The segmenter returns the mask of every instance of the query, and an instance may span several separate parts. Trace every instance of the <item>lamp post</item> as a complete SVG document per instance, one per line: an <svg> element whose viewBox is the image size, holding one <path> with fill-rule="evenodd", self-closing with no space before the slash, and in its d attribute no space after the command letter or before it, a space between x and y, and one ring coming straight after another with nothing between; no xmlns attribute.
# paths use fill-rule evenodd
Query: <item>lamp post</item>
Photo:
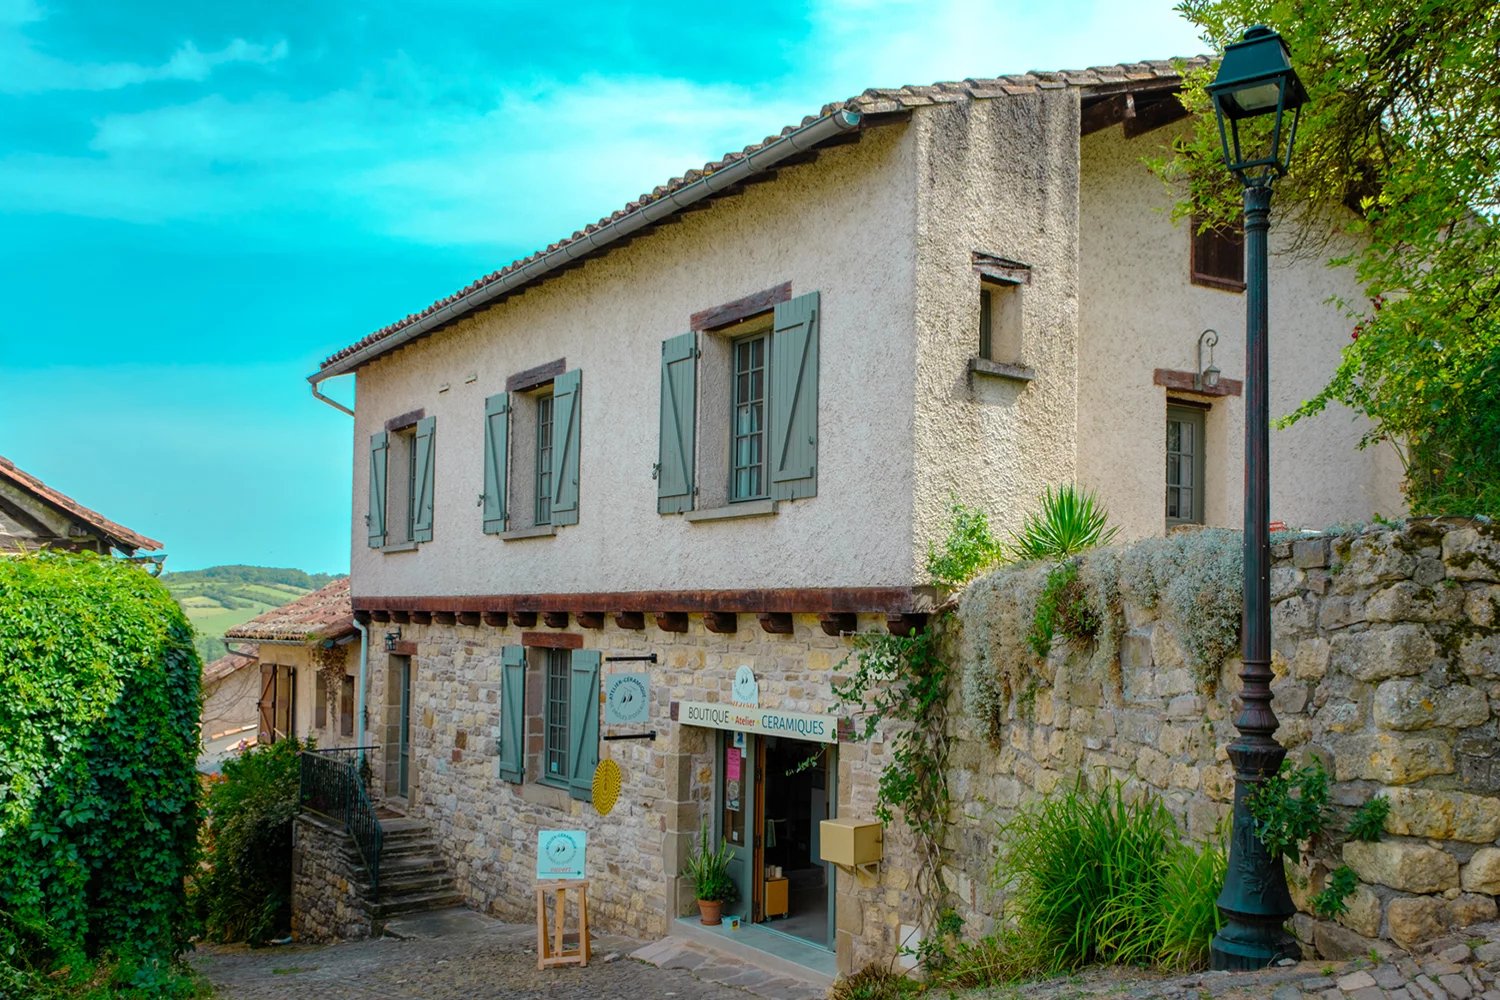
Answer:
<svg viewBox="0 0 1500 1000"><path fill-rule="evenodd" d="M1267 967L1283 957L1300 957L1296 944L1283 925L1295 912L1280 858L1271 856L1256 834L1246 801L1264 779L1276 773L1287 753L1273 737L1279 724L1271 707L1269 564L1269 422L1267 324L1267 236L1272 183L1287 172L1301 106L1308 97L1291 65L1288 49L1277 33L1259 25L1246 31L1242 41L1227 46L1216 78L1208 89L1215 107L1226 166L1243 184L1246 267L1246 390L1244 504L1244 605L1242 635L1241 709L1234 721L1239 736L1227 749L1236 773L1231 840L1226 881L1216 903L1227 921L1211 943L1211 964L1214 969L1253 969Z"/></svg>

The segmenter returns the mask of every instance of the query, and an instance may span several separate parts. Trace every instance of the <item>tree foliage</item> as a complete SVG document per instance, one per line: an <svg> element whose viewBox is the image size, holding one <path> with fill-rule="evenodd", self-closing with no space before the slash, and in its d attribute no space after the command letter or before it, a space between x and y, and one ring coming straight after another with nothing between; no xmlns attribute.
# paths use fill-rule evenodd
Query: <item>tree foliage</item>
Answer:
<svg viewBox="0 0 1500 1000"><path fill-rule="evenodd" d="M1368 299L1343 303L1351 319L1351 339L1328 386L1286 418L1292 423L1342 402L1373 422L1362 444L1384 441L1396 446L1406 466L1408 500L1418 513L1500 513L1500 207L1500 10L1493 0L1182 0L1178 7L1217 52L1256 23L1267 24L1283 35L1311 99L1302 114L1291 171L1278 184L1275 208L1293 252L1317 253L1353 267ZM1205 89L1217 66L1189 73L1183 97L1197 124L1158 169L1170 183L1188 182L1179 215L1195 211L1207 226L1240 218L1240 191L1222 164L1217 127Z"/></svg>
<svg viewBox="0 0 1500 1000"><path fill-rule="evenodd" d="M0 560L0 918L7 929L0 938L45 940L55 962L80 968L97 955L113 954L148 978L185 945L187 917L181 886L195 856L201 665L193 649L191 628L164 587L134 565L96 555L42 554ZM21 972L14 953L0 956L0 971Z"/></svg>

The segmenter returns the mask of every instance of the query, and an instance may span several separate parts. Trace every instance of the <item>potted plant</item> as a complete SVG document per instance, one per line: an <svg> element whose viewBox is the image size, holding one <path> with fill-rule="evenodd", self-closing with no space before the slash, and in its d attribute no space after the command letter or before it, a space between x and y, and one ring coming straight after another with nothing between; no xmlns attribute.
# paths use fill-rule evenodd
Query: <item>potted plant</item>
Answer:
<svg viewBox="0 0 1500 1000"><path fill-rule="evenodd" d="M706 823L701 830L701 837L699 847L685 860L684 875L693 880L702 925L717 925L721 923L723 905L738 900L738 887L727 872L732 855L726 841L721 840L720 848L711 848Z"/></svg>

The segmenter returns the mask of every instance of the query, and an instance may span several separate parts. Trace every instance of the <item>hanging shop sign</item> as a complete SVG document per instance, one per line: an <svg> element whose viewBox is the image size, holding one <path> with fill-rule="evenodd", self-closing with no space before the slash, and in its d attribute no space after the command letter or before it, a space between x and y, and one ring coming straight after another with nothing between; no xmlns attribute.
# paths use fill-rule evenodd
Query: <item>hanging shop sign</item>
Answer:
<svg viewBox="0 0 1500 1000"><path fill-rule="evenodd" d="M687 725L829 743L838 742L838 719L834 716L794 712L761 708L747 708L733 705L682 701L676 704L675 720Z"/></svg>
<svg viewBox="0 0 1500 1000"><path fill-rule="evenodd" d="M607 725L633 725L645 723L649 717L649 673L621 673L607 675L605 682L606 699L604 720Z"/></svg>
<svg viewBox="0 0 1500 1000"><path fill-rule="evenodd" d="M581 879L585 878L585 860L587 845L587 830L541 830L538 835L537 878L544 881L548 880Z"/></svg>
<svg viewBox="0 0 1500 1000"><path fill-rule="evenodd" d="M746 707L759 707L759 693L758 682L752 668L747 665L742 665L737 669L731 691L731 699L735 705Z"/></svg>

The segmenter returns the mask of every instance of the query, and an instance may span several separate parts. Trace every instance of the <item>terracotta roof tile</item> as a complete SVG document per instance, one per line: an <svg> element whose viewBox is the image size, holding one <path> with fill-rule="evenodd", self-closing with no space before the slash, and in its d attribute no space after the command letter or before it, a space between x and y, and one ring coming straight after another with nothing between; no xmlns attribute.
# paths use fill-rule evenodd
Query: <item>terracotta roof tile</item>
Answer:
<svg viewBox="0 0 1500 1000"><path fill-rule="evenodd" d="M825 105L817 116L807 116L798 124L785 126L780 137L840 110L876 117L939 103L1034 93L1040 89L1081 88L1128 85L1133 82L1175 82L1184 69L1194 69L1209 63L1207 55L1182 59L1150 61L1074 70L1026 73L895 88L871 88L854 97ZM622 209L529 256L520 258L421 310L376 331L324 359L321 371L387 338L441 310L459 304L467 296L538 261L547 254L583 239L603 226L677 191L703 176L720 169L767 146L780 136L771 136L675 178L632 201Z"/></svg>
<svg viewBox="0 0 1500 1000"><path fill-rule="evenodd" d="M115 548L133 551L137 550L154 551L162 548L162 543L124 527L45 484L34 476L19 469L9 460L0 455L0 477L29 492L45 503L87 525L108 539Z"/></svg>
<svg viewBox="0 0 1500 1000"><path fill-rule="evenodd" d="M349 581L346 576L283 606L270 610L226 631L223 636L228 639L292 642L313 642L319 640L337 638L355 631Z"/></svg>
<svg viewBox="0 0 1500 1000"><path fill-rule="evenodd" d="M240 669L258 662L258 646L252 645L242 651L231 651L203 667L202 683L207 684L219 681Z"/></svg>

